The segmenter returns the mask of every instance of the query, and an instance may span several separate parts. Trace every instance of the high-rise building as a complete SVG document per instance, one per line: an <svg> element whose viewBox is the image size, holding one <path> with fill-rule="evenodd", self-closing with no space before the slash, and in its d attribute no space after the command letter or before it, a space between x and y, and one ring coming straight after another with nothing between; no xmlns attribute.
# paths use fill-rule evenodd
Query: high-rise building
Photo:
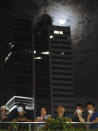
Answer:
<svg viewBox="0 0 98 131"><path fill-rule="evenodd" d="M36 25L32 31L32 23L28 21L18 20L14 20L9 28L8 37L6 44L5 63L5 70L4 72L5 82L3 94L4 98L4 102L11 108L16 104L20 102L24 102L23 103L28 105L34 107L37 114L40 112L41 107L46 107L51 114L52 112L52 114L56 112L56 108L58 105L62 105L66 108L68 112L72 112L72 110L74 99L74 90L72 76L72 55L71 44L70 27L53 26L52 23L52 19L49 15L45 14L40 17ZM34 104L34 100L35 102L35 107Z"/></svg>
<svg viewBox="0 0 98 131"><path fill-rule="evenodd" d="M5 64L5 88L4 97L5 103L8 101L12 100L13 97L18 96L19 96L20 99L21 95L23 97L29 97L33 98L33 72L32 55L32 33L31 22L27 21L19 20L14 20L9 23L11 23L9 27L8 43L6 43L7 45L6 49ZM13 106L18 103L20 102L18 98L18 100L14 99L14 102L12 102ZM22 102L25 104L25 101Z"/></svg>
<svg viewBox="0 0 98 131"><path fill-rule="evenodd" d="M49 33L48 26L52 24L51 17L48 17L46 14L45 16L41 16L35 28L34 29L34 55L35 71L35 96L36 110L38 114L40 110L40 108L45 106L48 110L50 113L51 111L51 97L50 80L50 69L49 71L50 66L49 49Z"/></svg>
<svg viewBox="0 0 98 131"><path fill-rule="evenodd" d="M49 46L50 52L50 74L51 86L50 84L51 90L51 110L53 114L56 110L56 107L59 105L63 105L67 110L67 112L72 112L73 110L74 95L74 91L72 75L72 57L71 40L70 31L70 27L69 27L52 26L49 28L50 38L50 48Z"/></svg>
<svg viewBox="0 0 98 131"><path fill-rule="evenodd" d="M46 14L40 17L36 26L34 30L34 36L35 44L34 48L35 52L34 54L35 68L35 93L36 99L35 97L36 103L36 109L38 112L40 108L44 106L47 107L52 114L55 113L56 109L56 108L58 105L62 105L66 108L68 112L72 112L72 110L74 99L74 90L72 76L72 55L71 44L70 27L66 27L54 26L52 25L52 21L51 17Z"/></svg>

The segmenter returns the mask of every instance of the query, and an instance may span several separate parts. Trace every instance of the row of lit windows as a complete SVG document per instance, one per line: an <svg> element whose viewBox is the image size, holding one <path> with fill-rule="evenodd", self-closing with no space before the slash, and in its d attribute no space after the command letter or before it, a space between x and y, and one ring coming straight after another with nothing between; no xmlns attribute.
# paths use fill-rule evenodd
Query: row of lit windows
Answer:
<svg viewBox="0 0 98 131"><path fill-rule="evenodd" d="M10 52L5 59L5 61L6 63L12 54L12 52ZM41 52L42 55L49 55L51 53L48 51L44 51L46 52ZM41 60L43 58L41 56L37 56L33 58L36 60ZM60 52L61 56L62 55L66 54L64 52ZM26 52L31 53L31 51L28 52L27 48L25 51ZM34 51L34 55L35 54L38 52Z"/></svg>
<svg viewBox="0 0 98 131"><path fill-rule="evenodd" d="M64 35L63 34L65 33L63 31L55 30L54 29L54 34Z"/></svg>
<svg viewBox="0 0 98 131"><path fill-rule="evenodd" d="M56 30L55 29L53 33L56 35L63 35L65 33L62 31ZM53 39L55 37L52 35L50 35L50 39Z"/></svg>

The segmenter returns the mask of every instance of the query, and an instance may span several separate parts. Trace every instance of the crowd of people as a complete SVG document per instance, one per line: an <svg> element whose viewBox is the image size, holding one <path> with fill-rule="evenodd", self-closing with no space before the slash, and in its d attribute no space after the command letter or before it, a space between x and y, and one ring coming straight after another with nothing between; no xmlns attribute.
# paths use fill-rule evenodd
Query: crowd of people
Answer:
<svg viewBox="0 0 98 131"><path fill-rule="evenodd" d="M3 122L7 121L18 122L33 122L31 121L38 122L45 122L45 120L46 120L50 117L55 119L57 118L61 118L65 117L68 118L69 123L70 122L91 122L94 124L91 124L90 128L97 128L98 130L98 112L96 112L96 108L94 103L92 102L90 102L86 103L86 111L85 108L82 104L77 104L75 107L74 111L72 115L68 114L66 108L65 110L64 106L60 105L58 106L56 111L58 112L56 114L52 116L52 115L47 113L47 109L44 107L42 107L40 113L38 117L34 118L33 117L32 115L31 118L29 116L26 110L25 111L25 106L23 104L19 104L17 107L17 112L15 116L13 116L13 115L9 113L9 110L7 106L1 106L0 111L0 121Z"/></svg>

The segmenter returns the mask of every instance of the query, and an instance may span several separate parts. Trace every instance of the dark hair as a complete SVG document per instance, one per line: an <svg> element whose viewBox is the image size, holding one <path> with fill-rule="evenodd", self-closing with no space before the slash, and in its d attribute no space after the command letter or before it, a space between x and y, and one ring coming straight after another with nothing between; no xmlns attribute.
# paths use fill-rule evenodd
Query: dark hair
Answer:
<svg viewBox="0 0 98 131"><path fill-rule="evenodd" d="M83 109L84 109L84 105L80 104L78 104L74 107L76 108L78 106L82 108Z"/></svg>
<svg viewBox="0 0 98 131"><path fill-rule="evenodd" d="M95 104L91 101L90 101L86 103L86 107L89 105L93 105L91 106L95 107Z"/></svg>
<svg viewBox="0 0 98 131"><path fill-rule="evenodd" d="M47 108L45 107L41 107L41 109L39 110L45 109L47 112Z"/></svg>
<svg viewBox="0 0 98 131"><path fill-rule="evenodd" d="M62 105L58 105L57 108L58 109L60 107L64 108L64 109L66 108Z"/></svg>

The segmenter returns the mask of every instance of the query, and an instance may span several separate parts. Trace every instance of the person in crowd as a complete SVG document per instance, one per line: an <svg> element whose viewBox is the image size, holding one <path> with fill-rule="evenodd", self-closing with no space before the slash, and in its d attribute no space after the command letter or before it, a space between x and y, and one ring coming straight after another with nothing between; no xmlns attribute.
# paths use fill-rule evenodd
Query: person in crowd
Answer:
<svg viewBox="0 0 98 131"><path fill-rule="evenodd" d="M72 120L70 115L66 113L66 109L61 105L60 104L57 108L57 115L53 118L61 118L65 117L69 119L70 123Z"/></svg>
<svg viewBox="0 0 98 131"><path fill-rule="evenodd" d="M47 115L47 109L44 107L41 108L40 116L35 119L34 121L37 122L43 122L49 118L47 117L51 117L51 115Z"/></svg>
<svg viewBox="0 0 98 131"><path fill-rule="evenodd" d="M81 104L77 104L75 107L75 111L73 116L72 119L73 122L85 122L86 120L86 116L84 112L84 106Z"/></svg>
<svg viewBox="0 0 98 131"><path fill-rule="evenodd" d="M9 121L8 115L9 111L9 108L5 105L3 106L1 106L0 111L0 119L1 123L3 121Z"/></svg>
<svg viewBox="0 0 98 131"><path fill-rule="evenodd" d="M19 104L17 108L17 114L15 119L13 119L13 122L30 122L32 121L28 119L26 115L25 106L23 104Z"/></svg>
<svg viewBox="0 0 98 131"><path fill-rule="evenodd" d="M92 128L97 129L98 129L98 112L95 111L95 104L92 102L88 102L87 104L86 102L86 107L88 112L87 121L88 122L90 122L95 123L90 125L90 129L94 129Z"/></svg>

